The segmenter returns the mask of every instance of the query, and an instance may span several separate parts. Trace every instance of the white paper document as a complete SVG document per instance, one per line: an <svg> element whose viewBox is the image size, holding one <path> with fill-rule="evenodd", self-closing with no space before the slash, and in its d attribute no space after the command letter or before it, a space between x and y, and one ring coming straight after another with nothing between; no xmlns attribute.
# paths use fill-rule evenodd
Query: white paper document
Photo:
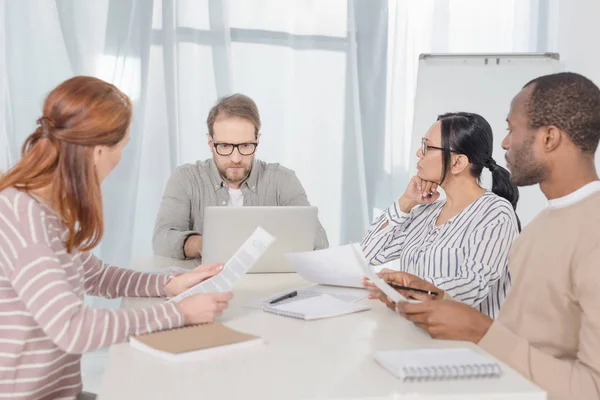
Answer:
<svg viewBox="0 0 600 400"><path fill-rule="evenodd" d="M420 301L414 300L408 300L401 294L393 288L386 282L375 274L364 257L364 255L358 244L353 244L352 247L357 263L360 267L362 271L362 275L367 277L370 281L374 283L376 287L380 289L386 296L396 303L401 302L406 302L417 303Z"/></svg>
<svg viewBox="0 0 600 400"><path fill-rule="evenodd" d="M270 313L290 317L307 320L311 320L335 317L352 313L369 310L370 307L360 304L343 302L326 294L321 294L319 296L284 304L279 304L265 307L263 310Z"/></svg>
<svg viewBox="0 0 600 400"><path fill-rule="evenodd" d="M308 298L320 296L326 294L339 300L350 303L356 303L368 297L369 291L365 289L342 287L323 285L314 285L309 287L291 289L279 292L264 298L256 300L244 306L244 307L261 309L268 305L269 307L271 301L296 290L297 296L284 300L276 304L283 304Z"/></svg>
<svg viewBox="0 0 600 400"><path fill-rule="evenodd" d="M225 263L222 271L216 275L198 284L175 297L170 300L177 302L195 294L225 292L231 291L234 286L258 260L276 239L259 226L229 260Z"/></svg>
<svg viewBox="0 0 600 400"><path fill-rule="evenodd" d="M311 282L320 284L362 288L361 279L364 275L352 248L353 244L308 252L290 253L285 254L285 259L302 277Z"/></svg>

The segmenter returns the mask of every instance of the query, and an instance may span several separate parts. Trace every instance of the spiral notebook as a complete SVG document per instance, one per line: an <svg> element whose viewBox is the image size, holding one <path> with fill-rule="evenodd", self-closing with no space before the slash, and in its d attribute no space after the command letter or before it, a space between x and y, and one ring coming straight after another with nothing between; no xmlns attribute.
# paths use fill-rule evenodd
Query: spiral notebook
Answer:
<svg viewBox="0 0 600 400"><path fill-rule="evenodd" d="M262 339L256 336L237 331L219 323L206 324L190 326L169 330L154 332L138 336L130 337L130 346L137 349L171 361L185 361L200 360L239 348L247 347L263 343Z"/></svg>
<svg viewBox="0 0 600 400"><path fill-rule="evenodd" d="M495 361L477 353L469 348L444 348L439 349L396 350L376 352L375 357L376 361L395 376L405 382L419 381L498 377L502 374L501 366Z"/></svg>
<svg viewBox="0 0 600 400"><path fill-rule="evenodd" d="M361 304L344 302L329 295L321 295L290 302L284 304L264 307L263 310L267 312L283 316L307 320L313 320L334 317L367 310L371 308Z"/></svg>

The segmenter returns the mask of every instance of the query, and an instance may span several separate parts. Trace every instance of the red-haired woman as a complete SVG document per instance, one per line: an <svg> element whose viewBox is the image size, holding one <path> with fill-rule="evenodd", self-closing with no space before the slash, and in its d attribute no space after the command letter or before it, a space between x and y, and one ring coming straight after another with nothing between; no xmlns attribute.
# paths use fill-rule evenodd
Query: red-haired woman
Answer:
<svg viewBox="0 0 600 400"><path fill-rule="evenodd" d="M129 140L132 106L128 97L112 85L96 78L79 76L65 81L50 93L44 102L43 115L38 121L39 127L24 142L21 160L0 178L0 397L21 398L75 398L81 393L80 359L82 353L125 341L128 336L187 325L214 321L227 306L231 293L192 296L178 303L163 303L152 307L128 310L94 309L84 306L83 294L112 298L124 296L174 296L221 270L219 264L207 265L175 277L137 272L107 265L90 252L101 241L103 230L101 183L119 162L124 147Z"/></svg>

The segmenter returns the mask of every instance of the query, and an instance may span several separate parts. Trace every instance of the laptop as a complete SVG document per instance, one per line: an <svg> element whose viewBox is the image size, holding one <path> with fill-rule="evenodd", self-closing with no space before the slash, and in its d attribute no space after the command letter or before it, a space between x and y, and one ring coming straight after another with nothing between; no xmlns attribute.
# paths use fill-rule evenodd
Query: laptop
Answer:
<svg viewBox="0 0 600 400"><path fill-rule="evenodd" d="M251 207L206 207L204 215L202 263L225 262L234 254L259 225L276 239L267 251L250 270L249 273L295 272L293 268L287 263L284 257L285 253L293 252L312 251L314 247L317 228L317 222L318 208L313 206L269 206Z"/></svg>

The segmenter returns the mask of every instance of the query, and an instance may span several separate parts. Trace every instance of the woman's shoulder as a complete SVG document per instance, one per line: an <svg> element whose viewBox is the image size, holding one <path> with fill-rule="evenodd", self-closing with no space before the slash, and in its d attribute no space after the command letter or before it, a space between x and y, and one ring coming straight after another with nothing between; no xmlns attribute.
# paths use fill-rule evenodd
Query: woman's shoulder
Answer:
<svg viewBox="0 0 600 400"><path fill-rule="evenodd" d="M20 215L28 213L30 208L35 209L31 211L35 211L42 210L34 204L35 200L25 192L12 187L8 187L0 191L0 209L5 212L8 211L18 219Z"/></svg>
<svg viewBox="0 0 600 400"><path fill-rule="evenodd" d="M479 200L481 201L483 206L488 210L505 210L511 214L515 214L515 211L511 203L506 199L490 191L486 191Z"/></svg>
<svg viewBox="0 0 600 400"><path fill-rule="evenodd" d="M30 194L26 192L13 187L9 187L0 191L0 211L4 217L27 225L34 220L57 219L59 218L52 213L49 213L46 206Z"/></svg>
<svg viewBox="0 0 600 400"><path fill-rule="evenodd" d="M439 199L429 204L425 204L417 205L413 210L413 214L418 215L429 214L434 212L443 207L444 203L445 203L445 199Z"/></svg>
<svg viewBox="0 0 600 400"><path fill-rule="evenodd" d="M490 191L488 191L482 195L473 209L473 213L475 213L484 224L505 222L504 223L513 222L517 227L517 215L511 203L506 199Z"/></svg>

